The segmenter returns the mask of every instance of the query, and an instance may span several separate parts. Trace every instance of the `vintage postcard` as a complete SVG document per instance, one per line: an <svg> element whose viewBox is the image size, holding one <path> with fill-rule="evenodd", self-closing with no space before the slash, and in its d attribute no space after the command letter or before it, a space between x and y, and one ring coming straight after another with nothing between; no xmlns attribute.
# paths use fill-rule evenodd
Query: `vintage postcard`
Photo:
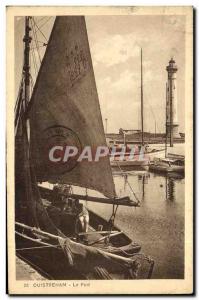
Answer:
<svg viewBox="0 0 199 300"><path fill-rule="evenodd" d="M33 7L7 7L7 162L8 294L124 294L193 294L193 98L193 7Z"/></svg>

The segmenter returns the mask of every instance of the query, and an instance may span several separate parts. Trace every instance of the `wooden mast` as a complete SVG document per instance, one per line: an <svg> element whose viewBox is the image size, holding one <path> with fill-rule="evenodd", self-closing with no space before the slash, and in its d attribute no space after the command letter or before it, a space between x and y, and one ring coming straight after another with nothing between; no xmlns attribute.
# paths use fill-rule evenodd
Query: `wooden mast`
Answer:
<svg viewBox="0 0 199 300"><path fill-rule="evenodd" d="M16 131L19 123L20 115L21 113L21 117L26 112L30 97L30 45L32 38L31 38L29 33L31 29L29 25L29 22L31 17L25 17L25 33L23 38L24 46L23 70L22 79L16 105L15 120L15 127Z"/></svg>
<svg viewBox="0 0 199 300"><path fill-rule="evenodd" d="M30 20L31 17L25 17L25 34L23 39L24 45L25 43L24 54L24 64L23 69L24 75L25 81L24 79L25 85L25 89L24 94L25 92L24 103L24 110L26 110L29 102L30 96L30 44L32 39L30 36L30 31L31 29L29 24Z"/></svg>
<svg viewBox="0 0 199 300"><path fill-rule="evenodd" d="M142 47L141 49L141 127L142 141L142 145L144 145L144 131L143 116L143 77L142 62Z"/></svg>

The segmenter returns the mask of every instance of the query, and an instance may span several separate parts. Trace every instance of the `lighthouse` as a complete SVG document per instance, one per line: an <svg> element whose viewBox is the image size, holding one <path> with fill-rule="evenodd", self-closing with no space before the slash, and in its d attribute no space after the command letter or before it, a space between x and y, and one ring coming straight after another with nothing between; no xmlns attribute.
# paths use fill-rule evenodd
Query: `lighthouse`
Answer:
<svg viewBox="0 0 199 300"><path fill-rule="evenodd" d="M173 58L171 58L169 62L169 64L166 68L167 72L168 72L167 91L166 115L166 123L167 137L170 137L170 146L173 146L173 139L175 138L179 138L180 136L178 130L179 124L178 126L177 106L177 79L176 74L178 69L176 64Z"/></svg>

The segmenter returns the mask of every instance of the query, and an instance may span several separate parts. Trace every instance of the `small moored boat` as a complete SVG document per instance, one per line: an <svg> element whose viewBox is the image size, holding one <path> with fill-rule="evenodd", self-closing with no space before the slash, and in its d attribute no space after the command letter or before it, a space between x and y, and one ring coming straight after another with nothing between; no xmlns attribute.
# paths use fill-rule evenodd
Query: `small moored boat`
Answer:
<svg viewBox="0 0 199 300"><path fill-rule="evenodd" d="M174 172L175 173L184 173L184 160L180 159L170 158L165 158L163 159L157 159L153 161L154 162L149 165L149 170L152 171L157 172L170 173Z"/></svg>

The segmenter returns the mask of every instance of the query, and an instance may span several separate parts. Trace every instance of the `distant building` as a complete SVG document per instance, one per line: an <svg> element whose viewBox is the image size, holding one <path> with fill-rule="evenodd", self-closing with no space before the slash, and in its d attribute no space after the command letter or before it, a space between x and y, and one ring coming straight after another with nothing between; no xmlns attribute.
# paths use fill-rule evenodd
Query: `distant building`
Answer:
<svg viewBox="0 0 199 300"><path fill-rule="evenodd" d="M129 132L126 134L125 135L125 142L128 144L139 144L141 143L142 135L140 130L123 130L121 130L120 128L119 133L110 133L106 134L106 138L107 144L111 146L124 143L124 132L126 133L126 131ZM165 142L165 133L156 133L144 132L144 141L147 145L147 143L156 144L164 144ZM184 142L184 134L182 133L180 133L179 138L174 138L175 143L180 143Z"/></svg>
<svg viewBox="0 0 199 300"><path fill-rule="evenodd" d="M120 128L119 130L119 134L124 134L125 133L127 135L136 134L134 133L139 133L142 131L138 129L124 129Z"/></svg>

